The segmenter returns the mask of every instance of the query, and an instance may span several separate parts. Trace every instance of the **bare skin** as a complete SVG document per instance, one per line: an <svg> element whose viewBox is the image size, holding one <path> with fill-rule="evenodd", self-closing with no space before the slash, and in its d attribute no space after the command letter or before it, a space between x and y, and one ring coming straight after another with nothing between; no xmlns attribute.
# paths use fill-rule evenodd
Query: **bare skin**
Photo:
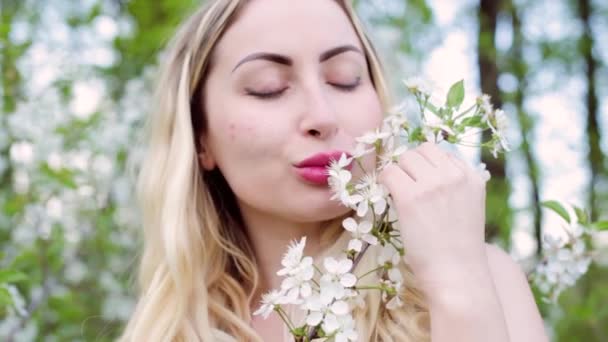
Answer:
<svg viewBox="0 0 608 342"><path fill-rule="evenodd" d="M293 170L293 164L315 153L330 150L352 151L357 137L379 126L383 118L381 104L371 81L361 43L347 17L335 1L325 0L290 1L278 0L257 0L249 3L216 46L213 64L205 84L205 110L208 118L209 134L201 139L207 151L201 157L201 164L208 170L219 167L237 197L258 261L262 280L258 293L279 287L281 279L275 274L288 242L307 236L306 254L315 255L318 251L323 221L344 215L350 210L333 200L329 188L304 182ZM410 262L430 300L432 341L547 341L541 319L521 269L502 251L483 242L485 186L467 165L429 143L403 154L398 165L387 168L380 179L390 190L397 205ZM254 317L251 324L266 342L285 341L284 324L272 314L266 321ZM365 169L372 170L373 158L363 162ZM356 178L362 171L357 167L353 171Z"/></svg>

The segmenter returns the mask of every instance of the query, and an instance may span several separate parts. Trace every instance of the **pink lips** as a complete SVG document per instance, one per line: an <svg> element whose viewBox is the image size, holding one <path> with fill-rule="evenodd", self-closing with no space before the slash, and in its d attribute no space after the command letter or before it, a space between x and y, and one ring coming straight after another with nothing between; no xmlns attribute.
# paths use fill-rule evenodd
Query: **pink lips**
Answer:
<svg viewBox="0 0 608 342"><path fill-rule="evenodd" d="M327 185L329 176L327 173L327 168L332 160L339 160L342 154L345 153L347 157L351 156L349 153L341 151L334 151L332 152L319 153L303 160L295 165L295 170L298 175L305 180L312 183L322 185ZM349 170L352 169L352 163L344 167Z"/></svg>

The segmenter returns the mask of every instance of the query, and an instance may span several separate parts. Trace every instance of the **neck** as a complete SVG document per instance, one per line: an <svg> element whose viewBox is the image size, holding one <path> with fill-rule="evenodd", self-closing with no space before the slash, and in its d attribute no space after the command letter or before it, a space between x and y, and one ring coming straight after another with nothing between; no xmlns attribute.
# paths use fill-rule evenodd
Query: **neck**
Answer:
<svg viewBox="0 0 608 342"><path fill-rule="evenodd" d="M341 218L335 220L311 222L296 222L265 214L247 206L241 205L242 217L256 257L260 279L259 283L254 293L252 305L257 308L261 295L272 289L280 289L282 278L275 274L281 267L281 261L290 243L295 240L299 240L306 235L305 255L314 257L321 253L328 241L322 241L322 236L328 229L332 229L337 222L342 222Z"/></svg>
<svg viewBox="0 0 608 342"><path fill-rule="evenodd" d="M322 222L310 223L300 223L263 216L251 212L245 220L248 234L256 257L260 275L260 284L259 289L264 291L274 288L279 288L281 283L281 278L275 274L281 267L281 260L291 241L299 240L306 235L305 255L314 255L318 253L320 248L320 238L323 226Z"/></svg>

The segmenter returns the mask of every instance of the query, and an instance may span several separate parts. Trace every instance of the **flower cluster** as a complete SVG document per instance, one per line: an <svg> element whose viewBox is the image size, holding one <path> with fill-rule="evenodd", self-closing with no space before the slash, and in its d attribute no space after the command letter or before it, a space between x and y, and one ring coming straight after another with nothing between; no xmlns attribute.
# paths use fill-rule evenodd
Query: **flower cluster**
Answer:
<svg viewBox="0 0 608 342"><path fill-rule="evenodd" d="M280 290L273 290L262 297L262 306L253 314L267 316L275 310L288 326L297 341L309 341L316 338L344 342L357 340L358 335L354 325L353 309L365 305L360 291L369 290L380 291L385 308L391 311L404 305L400 295L404 286L404 278L399 269L405 252L397 224L398 218L390 194L384 186L378 183L377 174L388 165L397 162L401 154L416 145L429 141L437 143L443 141L454 144L489 148L494 156L510 149L506 138L507 120L503 111L492 106L489 96L483 94L469 107L461 111L460 108L464 101L464 86L462 81L455 83L450 89L443 105L438 105L431 101L430 88L420 80L409 80L404 83L418 103L420 125L413 125L400 110L385 117L381 127L356 139L356 145L350 157L344 154L328 166L328 184L333 194L331 199L340 201L343 205L353 210L354 215L343 220L342 226L351 236L342 256L325 258L322 269L315 264L313 259L303 254L306 238L291 244L282 261L283 268L276 273L284 278ZM585 245L575 241L555 243L551 245L547 250L556 253L539 266L538 277L544 281L543 289L561 290L564 286L556 285L557 281L566 286L572 285L578 276L585 272L590 260L584 257ZM376 267L357 276L354 269L370 245L379 249ZM302 326L296 326L287 315L283 305L296 305L307 313ZM491 130L491 139L478 145L468 139L486 130ZM347 167L355 161L366 174L355 181ZM374 170L365 170L361 158L376 153L376 164ZM371 285L361 285L361 279L375 273L377 282ZM476 168L486 181L490 176L483 163Z"/></svg>
<svg viewBox="0 0 608 342"><path fill-rule="evenodd" d="M591 241L594 230L586 226L588 224L586 214L581 208L553 201L549 201L542 204L558 213L564 219L561 225L564 235L551 235L545 234L542 241L543 253L542 259L536 266L534 271L531 275L531 279L543 295L542 299L548 302L555 302L564 290L574 285L578 279L586 273L592 260L591 253L588 247Z"/></svg>

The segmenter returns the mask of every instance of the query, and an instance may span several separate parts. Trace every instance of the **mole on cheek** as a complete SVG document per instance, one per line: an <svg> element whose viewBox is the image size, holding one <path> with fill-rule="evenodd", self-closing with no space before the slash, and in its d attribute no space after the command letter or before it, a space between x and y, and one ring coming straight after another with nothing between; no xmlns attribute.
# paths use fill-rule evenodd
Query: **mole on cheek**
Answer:
<svg viewBox="0 0 608 342"><path fill-rule="evenodd" d="M235 137L235 124L233 123L232 122L229 126L229 136L231 141L234 141Z"/></svg>
<svg viewBox="0 0 608 342"><path fill-rule="evenodd" d="M243 140L250 141L247 139L251 139L254 138L255 133L253 127L252 127L248 125L238 125L238 127L235 123L231 123L230 122L228 132L229 130L229 135L230 141L235 141L235 140L238 134Z"/></svg>

